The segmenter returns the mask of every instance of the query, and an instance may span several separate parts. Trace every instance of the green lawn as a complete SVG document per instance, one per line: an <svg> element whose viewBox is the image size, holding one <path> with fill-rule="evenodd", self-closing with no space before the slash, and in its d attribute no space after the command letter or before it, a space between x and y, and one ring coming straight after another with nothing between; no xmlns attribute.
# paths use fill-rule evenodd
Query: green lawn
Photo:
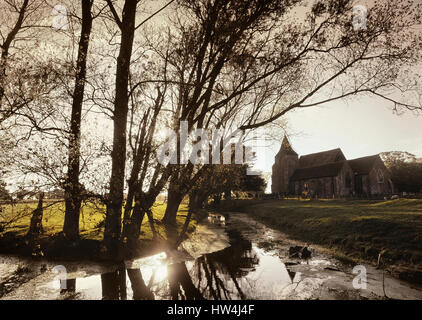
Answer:
<svg viewBox="0 0 422 320"><path fill-rule="evenodd" d="M403 199L388 201L363 201L325 200L301 201L288 199L286 200L272 200L239 204L237 210L246 212L256 219L271 227L284 232L293 238L330 247L339 254L356 259L376 260L379 253L383 251L383 261L390 263L403 262L421 266L422 262L422 200L413 200Z"/></svg>
<svg viewBox="0 0 422 320"><path fill-rule="evenodd" d="M80 219L80 234L82 239L98 240L102 240L104 228L102 222L105 217L105 206L92 203L88 203L82 207ZM29 228L31 215L32 211L38 206L36 201L31 203L19 203L14 206L3 206L3 211L2 216L7 219L18 214L23 216L12 224L5 232L14 232L18 236L22 236L26 234ZM48 202L44 203L43 223L44 233L41 237L47 237L58 232L62 231L64 220L64 203L62 202L49 206ZM141 240L147 240L152 239L152 232L146 215L141 228ZM166 203L156 203L152 209L155 220L160 221L164 215L166 207ZM179 209L177 220L178 229L181 230L185 222L188 209L186 204L182 204ZM156 229L160 234L165 235L164 228L160 223L156 223ZM191 232L196 226L196 220L192 219L189 226L188 232ZM0 217L0 223L2 222Z"/></svg>

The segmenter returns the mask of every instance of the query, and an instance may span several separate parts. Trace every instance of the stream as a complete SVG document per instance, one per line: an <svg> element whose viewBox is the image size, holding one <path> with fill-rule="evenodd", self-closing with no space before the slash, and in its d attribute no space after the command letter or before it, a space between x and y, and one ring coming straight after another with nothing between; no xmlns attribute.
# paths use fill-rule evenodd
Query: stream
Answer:
<svg viewBox="0 0 422 320"><path fill-rule="evenodd" d="M282 233L267 227L244 214L232 212L227 215L210 214L207 221L200 223L194 233L177 250L159 253L155 255L125 262L119 265L88 262L68 262L37 260L13 256L0 256L0 299L15 300L31 299L41 300L74 299L78 300L119 299L213 299L217 300L238 299L296 299L300 300L315 299L343 300L348 299L422 299L422 288L394 278L370 265L363 266L366 273L366 286L360 281L360 288L355 288L354 279L358 276L353 271L353 266L342 263L321 248L310 245L311 256L307 259L293 258L289 253L289 248L306 244L291 240Z"/></svg>

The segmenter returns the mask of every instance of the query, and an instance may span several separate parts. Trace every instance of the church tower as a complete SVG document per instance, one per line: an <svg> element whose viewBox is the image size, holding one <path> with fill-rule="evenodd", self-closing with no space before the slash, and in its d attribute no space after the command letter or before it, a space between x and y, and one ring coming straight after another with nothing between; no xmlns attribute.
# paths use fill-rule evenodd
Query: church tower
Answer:
<svg viewBox="0 0 422 320"><path fill-rule="evenodd" d="M284 137L279 151L275 157L275 162L272 168L272 185L271 187L272 193L289 193L289 182L292 175L298 166L298 155L293 149L289 141L285 135Z"/></svg>

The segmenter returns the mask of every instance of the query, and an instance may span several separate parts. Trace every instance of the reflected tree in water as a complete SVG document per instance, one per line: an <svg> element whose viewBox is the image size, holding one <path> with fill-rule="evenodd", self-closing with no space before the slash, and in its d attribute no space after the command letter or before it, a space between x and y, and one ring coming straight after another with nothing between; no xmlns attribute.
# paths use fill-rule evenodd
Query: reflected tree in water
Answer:
<svg viewBox="0 0 422 320"><path fill-rule="evenodd" d="M154 300L154 295L150 289L150 285L146 285L144 280L140 269L125 269L124 267L120 267L119 269L113 272L106 273L101 275L102 295L102 300L127 300L126 270L130 282L133 294L132 298L135 300Z"/></svg>
<svg viewBox="0 0 422 320"><path fill-rule="evenodd" d="M113 272L105 273L101 275L102 295L102 300L127 300L126 275L126 271L123 266Z"/></svg>
<svg viewBox="0 0 422 320"><path fill-rule="evenodd" d="M151 280L149 286L146 285L144 280L140 269L128 269L127 272L130 280L133 293L133 299L136 300L154 300L154 294L150 291L150 286L152 282Z"/></svg>
<svg viewBox="0 0 422 320"><path fill-rule="evenodd" d="M184 262L180 263L174 264L168 266L168 278L170 289L170 295L173 300L203 300L204 298L199 289L195 286L191 277Z"/></svg>
<svg viewBox="0 0 422 320"><path fill-rule="evenodd" d="M70 294L74 294L76 291L76 279L68 279L64 280L60 280L60 293L61 295Z"/></svg>
<svg viewBox="0 0 422 320"><path fill-rule="evenodd" d="M172 264L168 268L168 277L170 288L170 295L173 300L215 299L216 300L247 299L247 295L243 291L239 280L249 274L260 261L256 254L252 249L251 242L243 239L237 234L229 234L231 241L231 246L223 250L200 257L194 263L190 274L185 263Z"/></svg>
<svg viewBox="0 0 422 320"><path fill-rule="evenodd" d="M225 300L238 299L248 299L238 280L249 274L259 262L258 256L252 249L251 242L243 239L239 234L229 233L231 241L231 246L220 251L202 256L196 261L194 270L197 270L197 277L199 286L204 286L203 290L206 297L218 300L227 299ZM204 279L205 284L202 284Z"/></svg>

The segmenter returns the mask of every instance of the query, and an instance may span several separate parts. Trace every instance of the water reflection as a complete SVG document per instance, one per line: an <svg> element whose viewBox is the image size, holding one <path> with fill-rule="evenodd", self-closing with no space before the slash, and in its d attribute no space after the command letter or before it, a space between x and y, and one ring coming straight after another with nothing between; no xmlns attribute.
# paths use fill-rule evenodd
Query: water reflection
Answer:
<svg viewBox="0 0 422 320"><path fill-rule="evenodd" d="M126 271L123 266L114 272L105 273L101 275L102 299L107 300L127 300L126 275Z"/></svg>
<svg viewBox="0 0 422 320"><path fill-rule="evenodd" d="M204 296L199 289L193 282L192 278L187 269L185 262L169 265L168 280L170 289L170 293L172 300L203 300Z"/></svg>
<svg viewBox="0 0 422 320"><path fill-rule="evenodd" d="M193 269L193 274L196 285L201 291L207 299L213 299L217 300L228 299L245 299L247 298L240 285L238 279L242 278L249 274L260 261L256 253L252 248L252 243L244 239L238 233L228 232L231 241L231 245L225 249L220 251L202 256L195 261Z"/></svg>
<svg viewBox="0 0 422 320"><path fill-rule="evenodd" d="M208 216L208 222L215 225L224 226L226 221L225 217L223 215L219 214L210 213Z"/></svg>
<svg viewBox="0 0 422 320"><path fill-rule="evenodd" d="M136 300L154 300L154 295L150 289L150 284L148 287L145 283L141 273L140 269L128 269L127 271L130 281L133 294L133 299Z"/></svg>
<svg viewBox="0 0 422 320"><path fill-rule="evenodd" d="M68 279L64 280L59 280L60 282L60 289L61 287L60 293L62 294L75 293L76 291L76 279Z"/></svg>
<svg viewBox="0 0 422 320"><path fill-rule="evenodd" d="M267 285L288 285L292 283L295 273L287 270L283 263L276 257L265 255L249 241L242 238L240 234L232 231L228 233L230 240L230 246L220 251L204 255L193 261L180 262L168 264L164 254L149 258L150 262L121 264L116 270L92 277L66 280L66 289L61 289L61 295L78 292L78 286L88 288L86 287L100 286L101 290L96 290L97 294L101 291L101 296L93 295L93 289L82 293L85 299L124 300L128 299L141 300L165 299L180 300L192 300L213 299L218 300L241 299L272 298L272 296L265 296L267 289L271 292L275 290L272 286L270 289ZM78 295L72 295L76 299L83 298ZM91 282L88 286L87 281Z"/></svg>

